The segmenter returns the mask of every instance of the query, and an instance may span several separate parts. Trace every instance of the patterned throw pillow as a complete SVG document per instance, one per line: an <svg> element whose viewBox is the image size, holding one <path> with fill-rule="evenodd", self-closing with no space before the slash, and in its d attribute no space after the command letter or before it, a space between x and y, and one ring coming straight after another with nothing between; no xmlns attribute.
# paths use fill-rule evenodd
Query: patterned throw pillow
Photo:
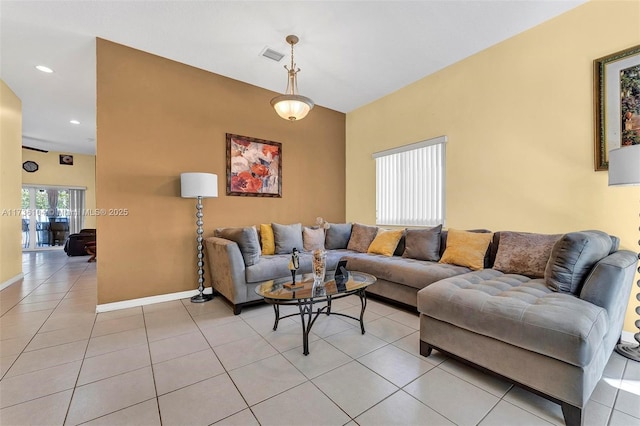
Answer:
<svg viewBox="0 0 640 426"><path fill-rule="evenodd" d="M506 274L515 274L522 275L533 278L542 278L553 247L562 235L552 235L503 231L500 236L496 257L493 268Z"/></svg>
<svg viewBox="0 0 640 426"><path fill-rule="evenodd" d="M404 229L396 230L387 230L379 229L376 236L368 248L367 253L380 254L387 256L392 256L400 240L404 233Z"/></svg>
<svg viewBox="0 0 640 426"><path fill-rule="evenodd" d="M304 227L303 232L303 246L304 250L309 252L313 251L317 249L324 249L325 239L325 230L322 228L316 228Z"/></svg>
<svg viewBox="0 0 640 426"><path fill-rule="evenodd" d="M449 229L446 248L439 263L444 263L467 267L473 270L479 270L484 268L484 261L487 250L493 238L493 233L481 233Z"/></svg>
<svg viewBox="0 0 640 426"><path fill-rule="evenodd" d="M371 243L374 239L377 233L378 228L375 226L369 226L356 223L352 226L351 236L347 245L347 249L363 253L366 253Z"/></svg>

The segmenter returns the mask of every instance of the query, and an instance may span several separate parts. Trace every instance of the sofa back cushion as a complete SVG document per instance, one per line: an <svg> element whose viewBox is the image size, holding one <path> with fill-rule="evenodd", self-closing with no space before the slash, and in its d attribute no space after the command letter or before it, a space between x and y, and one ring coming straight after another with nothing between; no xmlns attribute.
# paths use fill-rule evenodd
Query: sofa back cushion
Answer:
<svg viewBox="0 0 640 426"><path fill-rule="evenodd" d="M347 249L363 253L367 252L370 245L374 239L377 233L378 229L376 226L369 226L356 223L352 225L352 230Z"/></svg>
<svg viewBox="0 0 640 426"><path fill-rule="evenodd" d="M544 277L546 267L554 244L560 239L561 235L557 234L553 235L504 231L500 232L499 243L495 257L493 268L506 274L515 274L522 275L533 278L540 278Z"/></svg>
<svg viewBox="0 0 640 426"><path fill-rule="evenodd" d="M406 231L405 242L405 249L402 257L409 258L420 260L433 261L437 262L440 258L440 243L442 228L442 224L435 227L424 229L409 229Z"/></svg>
<svg viewBox="0 0 640 426"><path fill-rule="evenodd" d="M352 224L348 223L340 224L330 223L329 227L326 231L325 240L325 248L330 250L339 249L346 249L351 235L352 229Z"/></svg>
<svg viewBox="0 0 640 426"><path fill-rule="evenodd" d="M397 247L398 244L404 233L404 229L394 230L389 230L379 229L374 239L369 246L366 253L379 254L387 256L392 256Z"/></svg>
<svg viewBox="0 0 640 426"><path fill-rule="evenodd" d="M475 270L483 269L485 265L485 258L487 254L489 246L493 238L493 233L476 232L448 229L447 245L440 262L462 266Z"/></svg>
<svg viewBox="0 0 640 426"><path fill-rule="evenodd" d="M612 240L608 234L600 231L582 231L564 234L554 245L544 275L546 286L555 291L569 293L576 295L580 292L582 284L590 270L599 260L607 256L611 250Z"/></svg>
<svg viewBox="0 0 640 426"><path fill-rule="evenodd" d="M292 253L292 249L296 248L301 252L303 248L302 229L301 223L286 225L276 223L272 223L272 227L274 235L275 249L275 254L285 254Z"/></svg>
<svg viewBox="0 0 640 426"><path fill-rule="evenodd" d="M228 228L219 228L214 231L214 235L217 237L224 238L236 242L238 245L246 266L251 266L259 262L261 253L261 249L256 228L252 226L250 227Z"/></svg>
<svg viewBox="0 0 640 426"><path fill-rule="evenodd" d="M303 245L304 251L308 251L311 252L317 249L324 249L325 241L325 230L322 228L317 228L303 227Z"/></svg>

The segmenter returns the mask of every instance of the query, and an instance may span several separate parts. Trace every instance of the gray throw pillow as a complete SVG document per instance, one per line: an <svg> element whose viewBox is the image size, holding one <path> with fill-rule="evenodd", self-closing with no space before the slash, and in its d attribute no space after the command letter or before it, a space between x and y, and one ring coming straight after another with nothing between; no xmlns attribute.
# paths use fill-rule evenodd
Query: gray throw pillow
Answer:
<svg viewBox="0 0 640 426"><path fill-rule="evenodd" d="M612 241L609 235L600 231L583 231L564 234L554 245L544 275L546 286L555 291L575 294L579 294L582 283L593 266L601 259L607 256L611 250Z"/></svg>
<svg viewBox="0 0 640 426"><path fill-rule="evenodd" d="M351 237L347 246L347 249L363 253L366 253L372 241L375 239L378 229L376 226L369 226L356 223L352 227Z"/></svg>
<svg viewBox="0 0 640 426"><path fill-rule="evenodd" d="M528 233L501 231L493 269L500 271L506 274L515 274L522 275L533 278L540 278L544 277L546 267L554 245L562 236L558 234L552 235L532 233Z"/></svg>
<svg viewBox="0 0 640 426"><path fill-rule="evenodd" d="M215 230L214 235L217 237L224 238L236 242L238 245L246 266L251 266L259 262L261 254L261 249L257 231L255 227L243 227L241 228L219 228Z"/></svg>
<svg viewBox="0 0 640 426"><path fill-rule="evenodd" d="M338 224L330 223L325 236L325 249L346 249L351 235L352 229L352 224L350 223Z"/></svg>
<svg viewBox="0 0 640 426"><path fill-rule="evenodd" d="M440 258L440 240L442 228L442 224L438 226L426 229L407 229L405 237L405 249L402 257L409 258L420 260L432 261L437 262Z"/></svg>
<svg viewBox="0 0 640 426"><path fill-rule="evenodd" d="M275 254L287 254L292 253L292 249L296 247L299 251L303 251L302 225L299 223L287 225L272 223L272 227L274 235L275 249Z"/></svg>

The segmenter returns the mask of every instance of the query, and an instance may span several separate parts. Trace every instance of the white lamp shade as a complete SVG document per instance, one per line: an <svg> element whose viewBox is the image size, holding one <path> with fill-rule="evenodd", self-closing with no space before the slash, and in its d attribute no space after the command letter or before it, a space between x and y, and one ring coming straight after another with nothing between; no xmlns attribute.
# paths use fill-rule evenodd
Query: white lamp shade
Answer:
<svg viewBox="0 0 640 426"><path fill-rule="evenodd" d="M609 169L608 173L610 186L615 185L640 185L640 145L631 145L611 150L609 153Z"/></svg>
<svg viewBox="0 0 640 426"><path fill-rule="evenodd" d="M181 173L181 197L186 198L196 198L200 196L204 198L216 197L218 196L217 183L217 174L190 172L188 173Z"/></svg>

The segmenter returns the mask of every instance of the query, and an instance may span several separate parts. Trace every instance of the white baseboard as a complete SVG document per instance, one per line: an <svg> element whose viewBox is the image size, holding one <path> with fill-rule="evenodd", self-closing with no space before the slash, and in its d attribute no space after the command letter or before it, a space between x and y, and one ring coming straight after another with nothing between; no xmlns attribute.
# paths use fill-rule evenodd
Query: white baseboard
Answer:
<svg viewBox="0 0 640 426"><path fill-rule="evenodd" d="M21 279L24 278L24 273L19 273L19 274L0 284L0 291L3 290Z"/></svg>
<svg viewBox="0 0 640 426"><path fill-rule="evenodd" d="M158 303L179 300L185 298L189 298L198 294L198 290L191 290L187 291L160 295L141 298L128 300L118 302L96 305L96 313L107 312L122 309L148 305ZM211 287L204 289L204 294L211 294Z"/></svg>
<svg viewBox="0 0 640 426"><path fill-rule="evenodd" d="M634 336L635 333L624 331L622 331L621 340L625 343L636 343Z"/></svg>

